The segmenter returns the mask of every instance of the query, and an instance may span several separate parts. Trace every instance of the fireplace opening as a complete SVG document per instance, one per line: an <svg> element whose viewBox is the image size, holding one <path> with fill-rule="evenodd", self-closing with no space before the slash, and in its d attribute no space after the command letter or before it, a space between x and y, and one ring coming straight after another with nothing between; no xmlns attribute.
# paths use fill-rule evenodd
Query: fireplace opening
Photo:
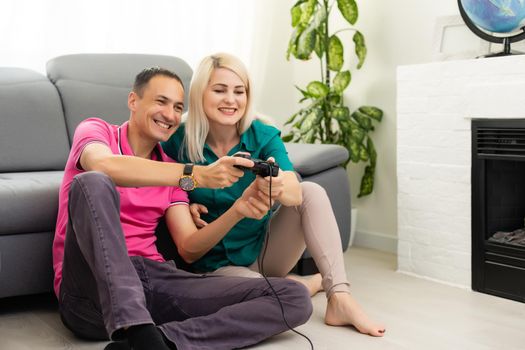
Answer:
<svg viewBox="0 0 525 350"><path fill-rule="evenodd" d="M525 302L525 119L481 119L472 121L472 288L477 291Z"/></svg>

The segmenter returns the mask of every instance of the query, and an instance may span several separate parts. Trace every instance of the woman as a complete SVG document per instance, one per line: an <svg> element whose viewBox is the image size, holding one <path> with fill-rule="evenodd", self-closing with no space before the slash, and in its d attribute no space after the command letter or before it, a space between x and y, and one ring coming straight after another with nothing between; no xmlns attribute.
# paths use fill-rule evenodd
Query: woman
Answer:
<svg viewBox="0 0 525 350"><path fill-rule="evenodd" d="M322 288L326 291L328 302L325 318L327 324L337 326L352 325L360 332L374 336L383 336L385 327L370 320L350 293L343 260L340 236L335 218L327 195L323 188L315 183L298 181L280 136L279 130L254 119L251 109L252 88L248 74L242 62L232 55L221 53L204 58L195 73L190 88L187 120L163 147L166 153L181 162L208 164L223 156L231 156L239 152L249 153L251 157L277 162L280 168L278 176L271 179L271 197L282 204L269 223L268 215L261 219L243 219L209 250L199 249L199 245L179 249L183 259L192 261L195 271L227 275L260 277L260 263L264 241L268 239L267 250L263 260L262 271L269 276L286 277L307 247L322 275L306 279L294 277L299 280L314 294ZM220 190L196 188L190 195L190 199L194 204L192 210L196 223L201 226L213 221L226 211L251 183L255 182L261 193L269 193L269 178L258 177L247 171L244 176L231 187ZM185 257L185 251L193 251L193 258Z"/></svg>

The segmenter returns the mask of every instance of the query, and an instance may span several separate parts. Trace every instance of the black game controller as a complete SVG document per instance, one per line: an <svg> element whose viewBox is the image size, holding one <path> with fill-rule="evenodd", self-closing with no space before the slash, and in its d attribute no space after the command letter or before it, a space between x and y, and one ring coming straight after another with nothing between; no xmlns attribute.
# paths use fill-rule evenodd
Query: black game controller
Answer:
<svg viewBox="0 0 525 350"><path fill-rule="evenodd" d="M250 168L251 167L247 167L235 165L235 167L243 170L247 170L251 171L256 175L264 177L270 176L274 177L278 176L279 167L277 163L273 163L266 161L258 159L252 159L249 154L238 153L233 155L236 157L240 157L254 161L254 166Z"/></svg>

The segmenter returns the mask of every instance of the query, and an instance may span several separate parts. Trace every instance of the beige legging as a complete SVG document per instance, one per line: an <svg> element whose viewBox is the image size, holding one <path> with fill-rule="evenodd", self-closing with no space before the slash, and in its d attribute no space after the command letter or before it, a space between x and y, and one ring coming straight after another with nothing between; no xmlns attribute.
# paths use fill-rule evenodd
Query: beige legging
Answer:
<svg viewBox="0 0 525 350"><path fill-rule="evenodd" d="M328 197L324 189L318 184L311 182L301 182L303 197L302 205L291 207L281 206L271 219L267 250L264 259L264 272L266 276L285 277L295 265L306 247L312 256L322 276L322 284L328 298L335 292L349 292L349 284L346 277L339 231L335 217ZM224 266L211 273L230 276L262 277L258 268L260 256L250 267L238 266Z"/></svg>

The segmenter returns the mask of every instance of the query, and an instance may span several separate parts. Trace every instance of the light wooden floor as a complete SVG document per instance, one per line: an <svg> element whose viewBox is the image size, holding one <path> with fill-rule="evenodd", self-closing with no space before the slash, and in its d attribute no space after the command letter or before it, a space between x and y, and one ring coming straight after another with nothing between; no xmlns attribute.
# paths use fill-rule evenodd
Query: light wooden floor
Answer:
<svg viewBox="0 0 525 350"><path fill-rule="evenodd" d="M323 321L326 299L322 293L314 297L314 313L309 322L297 329L310 337L316 350L335 349L349 349L366 350L370 349L393 350L403 349L478 350L498 349L511 350L525 349L525 304L444 285L396 273L395 256L375 251L352 247L344 256L354 295L373 318L380 320L386 324L387 332L384 338L374 338L362 335L348 327L331 327L324 325ZM88 342L75 339L62 325L55 306L47 295L19 300L0 300L0 350L51 349L80 349L89 350L102 349L106 343ZM291 332L286 332L252 348L280 350L310 349L306 340Z"/></svg>

